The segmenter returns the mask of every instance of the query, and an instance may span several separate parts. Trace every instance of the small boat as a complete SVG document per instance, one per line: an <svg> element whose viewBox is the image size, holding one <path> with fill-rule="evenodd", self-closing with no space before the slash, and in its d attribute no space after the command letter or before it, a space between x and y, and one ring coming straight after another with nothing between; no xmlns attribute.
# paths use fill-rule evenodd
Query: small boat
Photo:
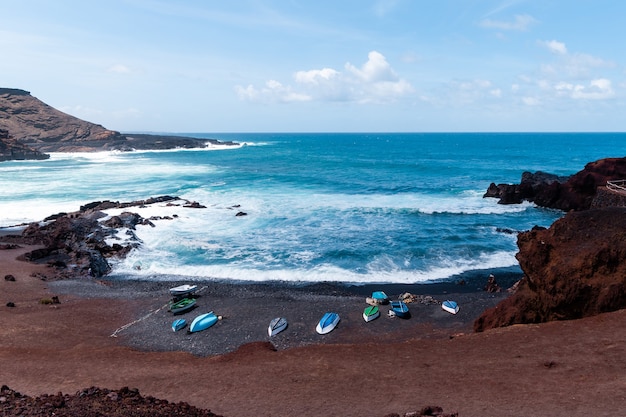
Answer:
<svg viewBox="0 0 626 417"><path fill-rule="evenodd" d="M218 317L217 317L212 310L211 312L203 314L195 318L192 322L188 330L189 333L198 332L207 329L212 326L218 321Z"/></svg>
<svg viewBox="0 0 626 417"><path fill-rule="evenodd" d="M287 325L287 321L286 319L281 317L277 317L277 318L272 319L269 325L268 329L268 333L270 337L275 335L286 329Z"/></svg>
<svg viewBox="0 0 626 417"><path fill-rule="evenodd" d="M447 300L442 303L442 309L452 314L454 314L458 313L459 309L457 302L449 300Z"/></svg>
<svg viewBox="0 0 626 417"><path fill-rule="evenodd" d="M196 306L196 300L192 298L183 298L183 299L176 301L170 302L169 310L175 315L177 314L181 314L190 310Z"/></svg>
<svg viewBox="0 0 626 417"><path fill-rule="evenodd" d="M339 314L332 312L328 312L324 314L324 315L317 325L316 328L317 333L322 334L326 334L332 331L336 326L340 320Z"/></svg>
<svg viewBox="0 0 626 417"><path fill-rule="evenodd" d="M197 285L184 284L176 287L170 288L170 293L172 296L179 297L186 296L191 294L197 290Z"/></svg>
<svg viewBox="0 0 626 417"><path fill-rule="evenodd" d="M376 306L369 306L364 309L363 315L363 319L367 322L371 321L379 317L380 316L380 312L378 307Z"/></svg>
<svg viewBox="0 0 626 417"><path fill-rule="evenodd" d="M409 318L410 316L410 312L407 305L402 301L393 301L392 300L391 305L390 315L395 315L396 317L403 318Z"/></svg>
<svg viewBox="0 0 626 417"><path fill-rule="evenodd" d="M389 299L387 295L382 291L377 291L373 292L371 297L376 303L381 304L385 304L389 303Z"/></svg>
<svg viewBox="0 0 626 417"><path fill-rule="evenodd" d="M172 330L175 332L182 329L186 326L187 323L185 319L177 319L172 322Z"/></svg>

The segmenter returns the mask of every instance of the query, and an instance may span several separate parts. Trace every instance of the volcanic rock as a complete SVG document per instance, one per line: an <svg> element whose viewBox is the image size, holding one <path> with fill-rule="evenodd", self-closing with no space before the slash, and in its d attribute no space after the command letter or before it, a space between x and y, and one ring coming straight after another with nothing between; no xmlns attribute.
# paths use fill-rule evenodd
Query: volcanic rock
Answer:
<svg viewBox="0 0 626 417"><path fill-rule="evenodd" d="M538 227L518 235L519 252L516 256L524 273L516 292L493 308L484 312L474 323L474 330L479 332L491 328L524 323L538 323L556 320L576 319L626 308L626 207L608 207L568 213L547 229Z"/></svg>
<svg viewBox="0 0 626 417"><path fill-rule="evenodd" d="M40 160L47 159L51 156L35 150L27 146L20 144L9 135L9 131L0 128L0 162L12 160Z"/></svg>
<svg viewBox="0 0 626 417"><path fill-rule="evenodd" d="M28 91L6 88L0 88L0 128L8 130L19 143L36 149L42 152L71 152L91 150L95 148L102 148L116 141L124 141L125 137L118 132L106 129L100 125L90 123L64 113L44 103L31 95Z"/></svg>
<svg viewBox="0 0 626 417"><path fill-rule="evenodd" d="M531 173L524 171L520 184L491 184L483 197L499 198L499 204L516 204L526 201L534 202L538 206L566 211L573 210L586 210L593 206L602 206L594 202L599 188L605 186L608 181L626 179L626 158L607 158L588 163L583 170L569 177L562 177L542 172Z"/></svg>
<svg viewBox="0 0 626 417"><path fill-rule="evenodd" d="M138 149L149 150L157 150L181 148L205 148L211 145L239 145L230 141L225 142L212 139L186 137L180 136L141 134L123 135L119 132L107 129L100 125L88 122L62 112L33 97L28 91L11 88L0 88L0 161L14 159L44 159L50 157L42 152L89 152L109 150L129 151ZM13 139L8 140L9 132ZM2 135L6 136L3 140Z"/></svg>

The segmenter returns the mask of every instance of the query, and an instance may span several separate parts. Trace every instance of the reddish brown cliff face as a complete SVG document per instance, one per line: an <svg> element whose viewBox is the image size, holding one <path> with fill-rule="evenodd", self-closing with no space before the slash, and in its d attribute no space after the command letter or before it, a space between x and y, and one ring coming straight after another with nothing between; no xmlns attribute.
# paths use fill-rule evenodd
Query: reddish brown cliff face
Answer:
<svg viewBox="0 0 626 417"><path fill-rule="evenodd" d="M517 258L525 275L515 293L495 307L482 314L474 324L474 330L478 331L520 323L536 323L557 320L581 318L626 307L626 207L609 207L576 212L571 212L547 229L538 228L520 234L518 238L519 251Z"/></svg>

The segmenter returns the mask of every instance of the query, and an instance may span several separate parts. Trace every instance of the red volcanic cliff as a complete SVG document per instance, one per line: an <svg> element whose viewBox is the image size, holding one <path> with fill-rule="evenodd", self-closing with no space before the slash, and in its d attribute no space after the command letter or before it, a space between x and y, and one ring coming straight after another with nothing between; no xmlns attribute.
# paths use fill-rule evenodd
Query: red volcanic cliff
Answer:
<svg viewBox="0 0 626 417"><path fill-rule="evenodd" d="M626 308L626 207L607 207L569 213L557 221L548 229L538 228L522 233L518 237L519 252L517 257L524 274L515 293L495 307L484 312L474 323L474 331L522 323L537 323L555 320L575 319Z"/></svg>
<svg viewBox="0 0 626 417"><path fill-rule="evenodd" d="M586 210L593 206L593 203L598 187L606 185L607 180L617 180L626 179L626 158L607 158L586 164L584 169L570 177L559 177L555 175L539 172L533 173L523 172L520 184L491 184L484 196L499 198L499 204L518 204L525 200L533 202L539 206L558 209L563 211L576 210Z"/></svg>

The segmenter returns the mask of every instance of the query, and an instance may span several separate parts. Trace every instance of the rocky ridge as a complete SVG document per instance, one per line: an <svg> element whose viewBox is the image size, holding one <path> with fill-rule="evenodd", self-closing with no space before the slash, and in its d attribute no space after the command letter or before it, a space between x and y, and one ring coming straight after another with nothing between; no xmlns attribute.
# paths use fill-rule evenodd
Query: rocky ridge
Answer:
<svg viewBox="0 0 626 417"><path fill-rule="evenodd" d="M512 295L493 308L484 312L474 323L474 330L479 332L490 328L527 323L538 323L556 320L576 319L616 310L626 308L626 196L606 190L606 181L626 179L626 158L608 158L586 164L583 170L568 178L561 178L545 173L524 173L520 185L491 185L484 197L498 197L503 204L519 203L524 200L532 201L541 206L570 211L548 228L537 227L518 235L519 252L516 256L524 275L516 285Z"/></svg>
<svg viewBox="0 0 626 417"><path fill-rule="evenodd" d="M604 187L608 181L626 179L626 157L622 158L607 158L588 163L583 170L569 177L564 177L539 171L534 173L524 172L519 184L499 184L491 183L483 197L499 198L499 204L518 204L524 201L533 202L541 207L552 208L564 211L577 210L584 210L602 205L602 203L597 201L599 187Z"/></svg>
<svg viewBox="0 0 626 417"><path fill-rule="evenodd" d="M236 145L232 142L223 142L213 139L205 139L165 135L140 134L124 135L119 132L107 129L100 125L88 122L62 112L33 97L28 91L10 88L0 88L0 161L20 159L44 159L48 157L45 152L88 152L112 150L126 151L183 148L206 148L207 144Z"/></svg>

